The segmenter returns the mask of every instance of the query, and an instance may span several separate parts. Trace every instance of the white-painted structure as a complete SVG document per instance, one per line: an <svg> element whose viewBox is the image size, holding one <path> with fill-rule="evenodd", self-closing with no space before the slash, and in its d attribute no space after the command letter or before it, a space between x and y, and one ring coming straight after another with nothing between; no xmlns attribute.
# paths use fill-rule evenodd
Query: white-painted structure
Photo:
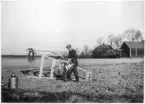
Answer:
<svg viewBox="0 0 145 104"><path fill-rule="evenodd" d="M56 59L49 56L59 56L63 58L63 56L61 54L49 51L43 50L34 50L36 54L42 55L41 56L41 60L39 74L39 79L41 79L43 74L43 70L45 58L51 59L52 61L51 70L50 74L50 78L48 79L56 79L54 78L54 74L53 74L55 69L54 68L56 65ZM87 80L91 79L92 73L92 72L85 69L81 67L79 67L77 68L86 72L86 80ZM60 60L59 67L60 71L62 68L61 63L64 62L68 63L68 62L64 60ZM28 49L26 49L26 51L31 51Z"/></svg>

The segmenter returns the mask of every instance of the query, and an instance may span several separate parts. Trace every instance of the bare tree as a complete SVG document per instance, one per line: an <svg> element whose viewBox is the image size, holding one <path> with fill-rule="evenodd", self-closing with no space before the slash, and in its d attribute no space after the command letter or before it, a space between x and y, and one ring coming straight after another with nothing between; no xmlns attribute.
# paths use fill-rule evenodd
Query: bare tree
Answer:
<svg viewBox="0 0 145 104"><path fill-rule="evenodd" d="M135 38L136 30L132 28L130 28L124 31L124 36L130 41L135 41Z"/></svg>
<svg viewBox="0 0 145 104"><path fill-rule="evenodd" d="M92 55L93 49L89 49L87 54L88 56Z"/></svg>
<svg viewBox="0 0 145 104"><path fill-rule="evenodd" d="M85 54L86 56L89 51L89 47L86 45L85 44L82 52L84 53L84 56Z"/></svg>
<svg viewBox="0 0 145 104"><path fill-rule="evenodd" d="M101 53L102 49L102 45L104 40L103 41L103 37L99 37L96 41L100 47L100 54L103 54Z"/></svg>
<svg viewBox="0 0 145 104"><path fill-rule="evenodd" d="M143 40L142 32L140 30L136 30L136 29L131 28L124 31L124 35L129 41L136 42L134 41L138 42L142 40Z"/></svg>
<svg viewBox="0 0 145 104"><path fill-rule="evenodd" d="M113 46L113 45L115 37L113 34L110 34L108 37L108 41L111 46L112 48Z"/></svg>
<svg viewBox="0 0 145 104"><path fill-rule="evenodd" d="M99 46L101 46L103 42L103 37L99 37L96 41L97 42Z"/></svg>
<svg viewBox="0 0 145 104"><path fill-rule="evenodd" d="M81 52L80 55L82 57L86 56L85 55L84 52Z"/></svg>
<svg viewBox="0 0 145 104"><path fill-rule="evenodd" d="M138 30L135 35L135 41L137 41L138 42L143 40L143 38L142 34L140 30Z"/></svg>
<svg viewBox="0 0 145 104"><path fill-rule="evenodd" d="M114 41L116 48L117 49L119 49L122 43L122 39L123 39L121 35L117 35L119 36L115 36L113 41Z"/></svg>

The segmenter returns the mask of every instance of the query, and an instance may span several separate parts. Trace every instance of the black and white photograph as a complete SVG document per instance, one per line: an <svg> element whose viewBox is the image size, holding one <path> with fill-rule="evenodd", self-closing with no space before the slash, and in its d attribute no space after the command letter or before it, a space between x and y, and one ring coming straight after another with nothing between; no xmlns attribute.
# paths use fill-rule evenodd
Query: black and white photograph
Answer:
<svg viewBox="0 0 145 104"><path fill-rule="evenodd" d="M49 0L0 0L0 20L1 28L0 26L1 36L1 103L143 103L144 101L144 1L142 0L135 1L123 0Z"/></svg>

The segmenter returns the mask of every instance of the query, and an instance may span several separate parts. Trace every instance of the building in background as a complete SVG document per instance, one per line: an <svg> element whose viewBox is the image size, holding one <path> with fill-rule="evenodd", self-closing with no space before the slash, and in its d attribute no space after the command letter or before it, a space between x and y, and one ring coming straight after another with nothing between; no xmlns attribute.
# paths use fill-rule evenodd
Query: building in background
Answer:
<svg viewBox="0 0 145 104"><path fill-rule="evenodd" d="M110 45L106 44L102 44L102 45L95 48L92 53L92 57L95 58L116 58L117 56L116 52Z"/></svg>
<svg viewBox="0 0 145 104"><path fill-rule="evenodd" d="M125 41L122 45L120 49L121 49L122 57L143 57L144 55L144 41L138 42L129 42Z"/></svg>

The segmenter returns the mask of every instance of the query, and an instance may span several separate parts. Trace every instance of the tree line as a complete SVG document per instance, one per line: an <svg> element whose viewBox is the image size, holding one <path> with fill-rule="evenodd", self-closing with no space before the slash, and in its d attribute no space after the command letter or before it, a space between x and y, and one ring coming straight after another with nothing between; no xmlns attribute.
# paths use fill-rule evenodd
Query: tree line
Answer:
<svg viewBox="0 0 145 104"><path fill-rule="evenodd" d="M102 37L97 38L96 41L97 44L96 45L94 48L99 47L97 46L102 46L103 44L107 44L111 46L114 50L119 50L119 49L124 41L135 42L139 42L143 40L143 35L144 33L137 29L131 28L126 29L122 34L120 34L116 35L112 33L108 35L107 39L106 40ZM92 52L94 49L90 49L88 45L85 44L82 50L81 49L81 53L80 50L77 48L75 49L78 55L78 57L82 57L80 58L86 57L84 58L90 57ZM63 55L66 56L68 55L68 52L62 52Z"/></svg>
<svg viewBox="0 0 145 104"><path fill-rule="evenodd" d="M119 50L119 49L124 41L135 42L139 42L143 40L143 35L144 33L137 29L131 28L129 28L125 30L122 34L118 34L118 35L111 33L112 34L108 34L108 36L106 40L102 37L98 37L96 40L96 46L95 44L94 49L88 48L90 47L86 44L84 45L82 50L80 50L77 48L75 49L78 56L79 57L81 58L86 57L84 58L90 57L93 51L96 47L101 46L104 44L108 44L109 45L115 50ZM68 56L68 52L66 51L60 53L64 56ZM24 57L24 55L18 55L18 57ZM6 57L4 56L9 57L6 55L2 55L2 56ZM16 55L10 55L12 57Z"/></svg>

